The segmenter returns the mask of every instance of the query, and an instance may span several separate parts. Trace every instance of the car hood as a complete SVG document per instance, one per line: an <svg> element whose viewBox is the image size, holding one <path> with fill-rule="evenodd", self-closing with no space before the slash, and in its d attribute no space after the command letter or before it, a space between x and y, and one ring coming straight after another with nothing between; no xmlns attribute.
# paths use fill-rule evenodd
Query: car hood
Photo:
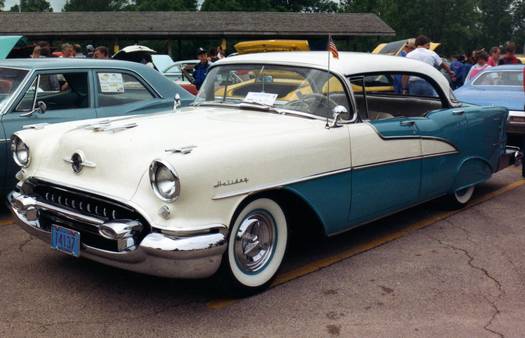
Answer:
<svg viewBox="0 0 525 338"><path fill-rule="evenodd" d="M525 103L525 94L523 90L498 90L479 88L468 88L464 87L456 90L454 93L457 99L462 102L483 106L500 106L505 107L510 110L514 110L523 111Z"/></svg>
<svg viewBox="0 0 525 338"><path fill-rule="evenodd" d="M110 190L121 198L131 198L142 177L147 171L152 160L172 156L178 153L177 161L183 161L194 156L185 156L179 152L189 148L200 158L209 153L210 158L219 153L225 154L225 149L235 151L236 147L258 140L255 144L264 145L265 140L282 136L289 136L291 132L313 128L323 128L323 121L257 111L242 110L230 108L194 107L182 109L177 112L146 115L108 120L96 120L64 126L57 136L58 140L48 151L48 155L38 167L35 176L98 192ZM73 172L70 160L75 153L81 153L85 161L91 164L78 173Z"/></svg>

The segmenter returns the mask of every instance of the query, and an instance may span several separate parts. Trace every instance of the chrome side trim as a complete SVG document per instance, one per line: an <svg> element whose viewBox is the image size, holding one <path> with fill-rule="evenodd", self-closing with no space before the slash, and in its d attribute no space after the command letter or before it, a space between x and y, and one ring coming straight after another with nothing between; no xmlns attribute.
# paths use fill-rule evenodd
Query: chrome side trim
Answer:
<svg viewBox="0 0 525 338"><path fill-rule="evenodd" d="M11 140L9 139L0 139L0 143L10 142L9 141Z"/></svg>
<svg viewBox="0 0 525 338"><path fill-rule="evenodd" d="M280 183L264 185L257 186L253 188L240 190L235 192L221 193L217 194L212 197L212 200L218 200L238 196L247 194L251 194L275 188L280 188L286 185L293 184L324 177L347 172L351 171L353 169L350 167L317 174L315 174L294 180L284 181Z"/></svg>
<svg viewBox="0 0 525 338"><path fill-rule="evenodd" d="M447 151L449 152L444 152L426 155L409 157L378 162L363 165L352 167L356 170L374 167L386 165L398 163L424 159L443 156L451 155L459 153L458 151Z"/></svg>

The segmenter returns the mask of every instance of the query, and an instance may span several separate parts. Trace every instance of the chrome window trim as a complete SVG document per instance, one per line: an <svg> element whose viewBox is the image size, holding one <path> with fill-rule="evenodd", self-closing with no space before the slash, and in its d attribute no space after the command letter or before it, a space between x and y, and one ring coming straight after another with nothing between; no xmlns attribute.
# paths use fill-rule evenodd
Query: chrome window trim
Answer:
<svg viewBox="0 0 525 338"><path fill-rule="evenodd" d="M523 86L521 85L499 85L501 86L495 85L479 85L474 83L482 76L489 73L496 73L513 72L521 74L523 74L523 70L507 69L502 69L494 70L490 68L488 68L478 74L474 79L470 81L471 86L474 87L498 87L496 88L502 87L523 88ZM525 83L525 79L524 77L524 81Z"/></svg>
<svg viewBox="0 0 525 338"><path fill-rule="evenodd" d="M344 88L347 99L353 114L353 118L350 120L342 120L338 123L343 124L350 124L355 122L359 120L358 116L357 107L353 92L351 89L351 86L345 75L333 70L322 67L318 65L314 65L306 63L298 62L293 64L271 60L264 60L255 62L246 60L244 61L238 61L229 63L229 62L217 64L212 63L208 69L208 73L213 68L220 66L252 65L256 65L260 64L274 66L279 66L303 68L313 69L330 73L338 79L342 84ZM326 122L326 117L319 117ZM333 122L333 118L329 118L328 120ZM199 97L197 95L195 98Z"/></svg>
<svg viewBox="0 0 525 338"><path fill-rule="evenodd" d="M18 99L20 94L25 87L36 71L35 69L30 69L15 67L0 67L1 68L9 68L21 70L27 70L28 72L26 75L25 79L22 81L17 89L6 102L3 106L3 108L0 112L0 116L2 116L6 114L12 106L14 101Z"/></svg>

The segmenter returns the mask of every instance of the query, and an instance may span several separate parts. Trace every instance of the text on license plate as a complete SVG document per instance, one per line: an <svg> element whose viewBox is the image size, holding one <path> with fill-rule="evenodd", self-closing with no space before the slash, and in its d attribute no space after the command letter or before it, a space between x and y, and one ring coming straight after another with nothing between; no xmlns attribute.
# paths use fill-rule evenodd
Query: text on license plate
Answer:
<svg viewBox="0 0 525 338"><path fill-rule="evenodd" d="M51 225L51 247L57 250L76 257L79 257L80 247L80 233L76 231L72 230L56 225Z"/></svg>

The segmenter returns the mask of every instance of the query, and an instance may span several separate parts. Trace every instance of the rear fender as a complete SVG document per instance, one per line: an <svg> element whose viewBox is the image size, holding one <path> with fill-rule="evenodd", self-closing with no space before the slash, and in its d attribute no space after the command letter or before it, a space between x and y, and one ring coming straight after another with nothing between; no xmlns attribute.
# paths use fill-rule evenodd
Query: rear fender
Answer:
<svg viewBox="0 0 525 338"><path fill-rule="evenodd" d="M456 176L453 187L451 193L461 189L481 183L489 179L494 171L494 169L491 165L490 162L480 157L471 157L462 161L458 167Z"/></svg>

